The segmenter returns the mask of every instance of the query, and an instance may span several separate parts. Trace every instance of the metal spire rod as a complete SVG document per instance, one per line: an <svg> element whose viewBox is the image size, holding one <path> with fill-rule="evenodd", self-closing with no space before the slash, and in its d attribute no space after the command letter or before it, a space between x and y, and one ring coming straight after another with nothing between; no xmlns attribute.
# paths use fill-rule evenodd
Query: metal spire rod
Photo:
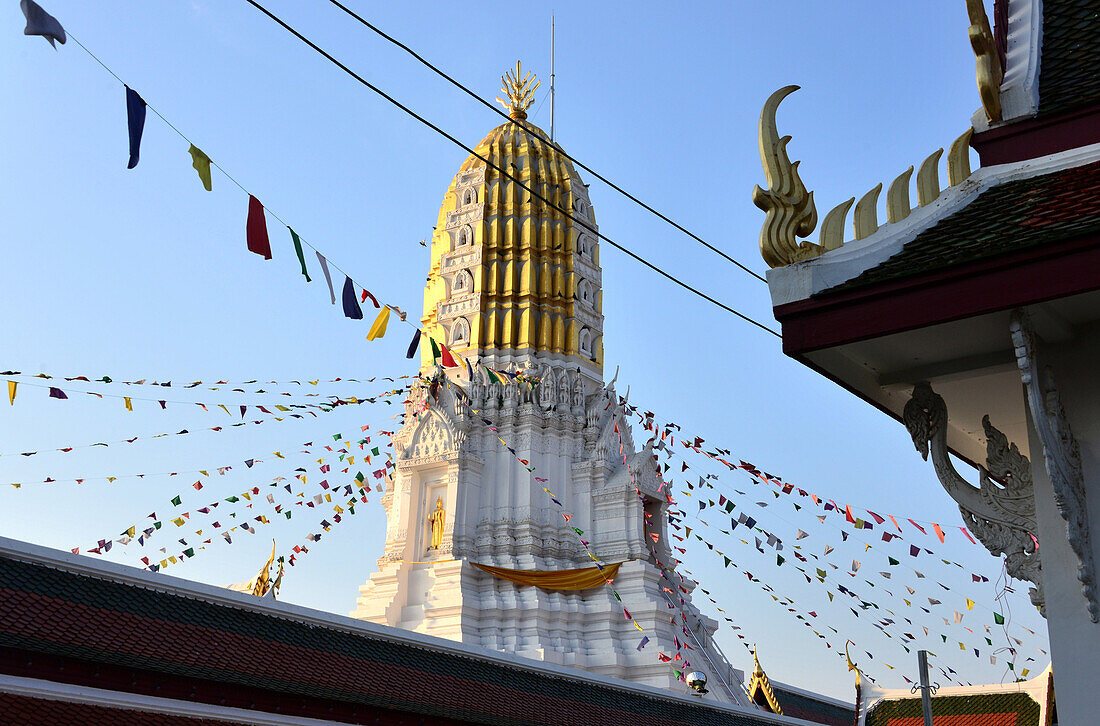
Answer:
<svg viewBox="0 0 1100 726"><path fill-rule="evenodd" d="M554 17L552 14L551 31L551 60L550 93L550 141L554 142L554 113L555 91L554 83L555 79L554 69L555 53L555 30Z"/></svg>

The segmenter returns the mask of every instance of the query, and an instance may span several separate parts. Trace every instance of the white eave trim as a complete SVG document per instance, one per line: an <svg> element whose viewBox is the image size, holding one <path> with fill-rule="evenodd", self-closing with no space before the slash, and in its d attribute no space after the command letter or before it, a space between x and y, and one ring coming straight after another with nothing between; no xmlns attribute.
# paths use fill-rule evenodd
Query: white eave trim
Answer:
<svg viewBox="0 0 1100 726"><path fill-rule="evenodd" d="M1037 113L1039 101L1039 72L1041 56L1043 5L1042 0L1009 0L1006 58L1006 68L1000 91L1003 121L990 125L983 110L977 110L972 120L976 132L981 132L995 126L1033 116Z"/></svg>
<svg viewBox="0 0 1100 726"><path fill-rule="evenodd" d="M934 202L924 207L917 207L904 221L883 225L873 234L862 240L847 242L841 247L807 261L769 270L767 276L773 307L807 299L813 295L841 284L884 262L898 253L919 234L972 203L980 194L993 187L1008 182L1042 175L1091 163L1100 159L1100 143L1034 159L978 169L961 184L944 190Z"/></svg>

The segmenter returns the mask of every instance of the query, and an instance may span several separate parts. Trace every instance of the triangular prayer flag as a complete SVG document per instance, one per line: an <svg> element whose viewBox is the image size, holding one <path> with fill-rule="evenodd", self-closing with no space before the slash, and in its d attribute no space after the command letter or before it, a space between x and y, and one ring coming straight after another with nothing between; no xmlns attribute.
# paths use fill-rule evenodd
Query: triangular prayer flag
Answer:
<svg viewBox="0 0 1100 726"><path fill-rule="evenodd" d="M367 335L367 340L372 341L385 335L390 314L390 308L387 306L382 308L372 325Z"/></svg>
<svg viewBox="0 0 1100 726"><path fill-rule="evenodd" d="M415 331L406 353L406 358L411 359L415 356L419 343L421 335L421 331L418 327Z"/></svg>
<svg viewBox="0 0 1100 726"><path fill-rule="evenodd" d="M193 167L197 172L200 179L206 191L212 191L211 164L210 158L200 149L191 143L189 150L192 160Z"/></svg>
<svg viewBox="0 0 1100 726"><path fill-rule="evenodd" d="M66 40L66 34L59 21L40 7L34 0L22 0L20 4L27 22L24 32L25 36L38 35L43 37L56 49L55 41L65 44Z"/></svg>
<svg viewBox="0 0 1100 726"><path fill-rule="evenodd" d="M132 169L136 167L139 161L140 146L146 115L146 103L130 86L125 86L126 94L128 128L129 138L129 159L127 168Z"/></svg>
<svg viewBox="0 0 1100 726"><path fill-rule="evenodd" d="M945 535L940 525L936 523L932 523L932 526L935 532L941 543L945 543Z"/></svg>
<svg viewBox="0 0 1100 726"><path fill-rule="evenodd" d="M458 367L458 364L445 345L441 344L440 345L441 362L444 367Z"/></svg>
<svg viewBox="0 0 1100 726"><path fill-rule="evenodd" d="M343 309L345 316L351 319L360 320L363 318L363 314L355 295L354 285L350 277L346 276L345 282L343 287L342 298Z"/></svg>
<svg viewBox="0 0 1100 726"><path fill-rule="evenodd" d="M14 405L14 399L16 395L17 382L11 381L7 381L8 385L9 401L10 405Z"/></svg>
<svg viewBox="0 0 1100 726"><path fill-rule="evenodd" d="M124 403L126 410L131 411L133 410L131 398L127 397L124 397Z"/></svg>
<svg viewBox="0 0 1100 726"><path fill-rule="evenodd" d="M263 205L256 197L249 195L249 206L246 227L247 249L264 257L265 260L270 260L272 256Z"/></svg>
<svg viewBox="0 0 1100 726"><path fill-rule="evenodd" d="M329 269L327 260L319 251L315 251L318 261L324 275L330 293L331 303L335 306L336 298Z"/></svg>
<svg viewBox="0 0 1100 726"><path fill-rule="evenodd" d="M993 612L995 624L1002 625L1006 622L1004 616L997 612Z"/></svg>
<svg viewBox="0 0 1100 726"><path fill-rule="evenodd" d="M433 357L433 364L440 356L440 351L439 346L433 338L429 335L429 341L431 346ZM497 378L496 382L501 382Z"/></svg>
<svg viewBox="0 0 1100 726"><path fill-rule="evenodd" d="M290 233L297 257L301 266L301 271L307 282L312 282L308 272L300 239L296 232L288 226L287 228Z"/></svg>
<svg viewBox="0 0 1100 726"><path fill-rule="evenodd" d="M63 400L68 398L64 391L58 388L54 387L50 387L49 392L49 397Z"/></svg>

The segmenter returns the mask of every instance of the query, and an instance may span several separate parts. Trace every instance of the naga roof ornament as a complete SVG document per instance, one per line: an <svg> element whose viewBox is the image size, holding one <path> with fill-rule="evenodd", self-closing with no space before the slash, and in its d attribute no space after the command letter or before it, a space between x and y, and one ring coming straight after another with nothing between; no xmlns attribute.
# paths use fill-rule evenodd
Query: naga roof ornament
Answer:
<svg viewBox="0 0 1100 726"><path fill-rule="evenodd" d="M1002 120L1002 112L1000 98L1000 87L1004 76L1003 69L989 21L982 0L965 0L970 24L968 31L969 40L976 57L976 79L983 108L989 122L998 122Z"/></svg>
<svg viewBox="0 0 1100 726"><path fill-rule="evenodd" d="M779 137L775 115L781 101L800 86L790 85L776 91L766 101L761 112L758 135L761 159L768 188L754 187L752 194L753 203L767 214L760 235L760 251L766 263L773 268L813 258L827 250L822 246L808 241L798 241L796 237L807 237L817 226L817 212L813 199L813 193L808 191L798 175L798 162L791 163L786 148L791 136Z"/></svg>

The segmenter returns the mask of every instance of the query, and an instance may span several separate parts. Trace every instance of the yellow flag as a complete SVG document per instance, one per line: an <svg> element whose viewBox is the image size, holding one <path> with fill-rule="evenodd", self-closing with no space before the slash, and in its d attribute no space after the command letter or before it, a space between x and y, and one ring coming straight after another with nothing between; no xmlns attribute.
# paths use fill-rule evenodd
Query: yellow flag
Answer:
<svg viewBox="0 0 1100 726"><path fill-rule="evenodd" d="M644 632L643 628L636 622L638 621L633 621L634 625L637 629L638 630Z"/></svg>
<svg viewBox="0 0 1100 726"><path fill-rule="evenodd" d="M195 168L204 187L208 191L212 191L211 168L211 160L204 152L192 144L190 147L189 152L193 160L193 167Z"/></svg>
<svg viewBox="0 0 1100 726"><path fill-rule="evenodd" d="M172 521L177 527L184 526L182 525L186 522L185 521L182 517L178 517L172 520Z"/></svg>
<svg viewBox="0 0 1100 726"><path fill-rule="evenodd" d="M219 407L224 410L227 414L232 415L229 411L224 404L218 404Z"/></svg>
<svg viewBox="0 0 1100 726"><path fill-rule="evenodd" d="M960 650L961 650L965 651L966 649L965 645L961 642L959 642Z"/></svg>
<svg viewBox="0 0 1100 726"><path fill-rule="evenodd" d="M966 605L968 610L972 610L974 608L975 602L967 597L966 601Z"/></svg>
<svg viewBox="0 0 1100 726"><path fill-rule="evenodd" d="M133 411L132 403L130 398L128 397L124 397L124 403L126 410L131 411Z"/></svg>
<svg viewBox="0 0 1100 726"><path fill-rule="evenodd" d="M126 536L134 537L136 533L136 526L132 525L125 531Z"/></svg>
<svg viewBox="0 0 1100 726"><path fill-rule="evenodd" d="M367 334L367 340L372 341L385 335L391 309L387 306L382 308Z"/></svg>
<svg viewBox="0 0 1100 726"><path fill-rule="evenodd" d="M14 405L14 399L16 395L17 382L12 381L8 381L8 385L9 401L10 405Z"/></svg>

